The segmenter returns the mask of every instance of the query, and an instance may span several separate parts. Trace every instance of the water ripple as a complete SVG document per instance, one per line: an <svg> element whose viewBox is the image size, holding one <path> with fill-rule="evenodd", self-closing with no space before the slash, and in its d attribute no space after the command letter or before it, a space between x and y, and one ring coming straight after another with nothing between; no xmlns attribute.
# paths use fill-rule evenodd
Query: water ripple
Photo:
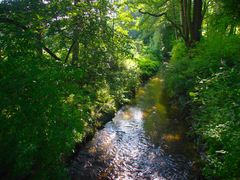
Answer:
<svg viewBox="0 0 240 180"><path fill-rule="evenodd" d="M190 161L186 159L183 155L170 154L164 151L164 143L157 146L152 143L147 135L146 135L143 124L143 113L140 108L134 107L125 107L117 113L113 120L105 125L105 128L98 132L90 143L81 151L73 162L70 170L72 179L98 179L131 180L135 179L140 180L164 180L168 179L175 180L185 180L189 179L190 169Z"/></svg>

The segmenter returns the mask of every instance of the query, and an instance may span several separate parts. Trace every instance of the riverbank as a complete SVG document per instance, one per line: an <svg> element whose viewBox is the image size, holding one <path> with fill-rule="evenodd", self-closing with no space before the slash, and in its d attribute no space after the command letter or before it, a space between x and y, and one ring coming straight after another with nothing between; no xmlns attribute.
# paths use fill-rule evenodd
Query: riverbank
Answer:
<svg viewBox="0 0 240 180"><path fill-rule="evenodd" d="M118 177L127 178L166 177L164 178L178 177L182 179L187 179L190 177L196 177L195 171L193 174L193 147L185 133L184 124L180 121L169 119L166 106L164 101L165 97L163 93L163 80L159 77L155 76L143 87L137 91L135 105L127 106L119 111L113 119L113 121L108 122L104 128L96 133L93 139L81 150L76 158L73 162L71 169L72 179L86 178L91 179L101 178L105 179ZM150 157L154 159L145 159ZM144 171L148 168L148 172Z"/></svg>
<svg viewBox="0 0 240 180"><path fill-rule="evenodd" d="M138 91L135 89L143 88L146 84L155 74L155 77L157 72L155 66L152 70L148 70L148 72L143 72L144 76L143 74L142 77L145 77L141 79L141 84L137 87L131 90L128 96L131 97L132 97L127 103L123 104L117 106L117 108L116 112L114 111L112 111L108 113L104 113L101 118L97 119L94 127L92 127L93 131L91 131L85 135L81 142L75 144L74 152L68 157L66 162L67 166L70 166L72 162L77 156L82 149L92 140L97 132L104 128L104 127L107 123L113 119L117 112L125 106L130 105L130 106L136 103L135 100L136 92ZM143 65L141 66L144 66L146 69L147 64Z"/></svg>
<svg viewBox="0 0 240 180"><path fill-rule="evenodd" d="M240 97L239 90L239 68L239 54L240 48L239 43L240 38L236 35L226 36L216 33L210 35L195 47L187 50L184 44L180 42L173 48L171 61L166 65L165 69L166 89L173 100L173 104L177 103L180 112L191 125L191 133L194 138L196 147L201 155L202 163L201 162L204 177L208 179L214 178L221 179L235 179L240 177L239 170L239 163L240 151L235 147L240 147L239 121L239 101Z"/></svg>

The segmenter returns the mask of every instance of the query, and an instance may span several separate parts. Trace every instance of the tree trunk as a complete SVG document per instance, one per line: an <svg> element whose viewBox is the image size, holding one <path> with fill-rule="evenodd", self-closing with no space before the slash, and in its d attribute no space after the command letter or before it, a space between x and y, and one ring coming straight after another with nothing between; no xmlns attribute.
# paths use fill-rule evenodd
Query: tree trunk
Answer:
<svg viewBox="0 0 240 180"><path fill-rule="evenodd" d="M38 33L37 36L36 40L37 38L37 54L40 56L44 55L43 54L43 50L41 42L42 44L42 38L43 40L42 35L41 33Z"/></svg>
<svg viewBox="0 0 240 180"><path fill-rule="evenodd" d="M177 20L176 9L176 3L175 5L174 1L172 1L172 5L173 13L174 23L177 24ZM174 26L174 31L175 39L177 40L178 39L178 35L177 30Z"/></svg>
<svg viewBox="0 0 240 180"><path fill-rule="evenodd" d="M183 34L185 39L187 39L187 35L186 37L187 33L187 29L186 18L186 2L185 4L186 0L181 0L181 5L180 3L181 9L181 16L182 30Z"/></svg>
<svg viewBox="0 0 240 180"><path fill-rule="evenodd" d="M192 0L182 0L180 1L181 13L181 21L183 34L183 38L187 47L192 47L196 42L200 41L201 35L201 30L203 18L202 13L202 4L203 4L202 0L193 0L193 6L192 4Z"/></svg>
<svg viewBox="0 0 240 180"><path fill-rule="evenodd" d="M72 53L72 64L75 64L79 62L79 36L78 38L79 34L79 30L77 28L79 27L75 27L74 31L73 32L73 40L72 44L73 42Z"/></svg>
<svg viewBox="0 0 240 180"><path fill-rule="evenodd" d="M72 44L73 42L72 53L72 62L70 63L75 64L79 62L79 37L80 31L79 27L80 29L79 25L80 26L78 17L75 17L74 20L75 28L74 26L73 35L73 40ZM74 0L74 5L76 6L79 0Z"/></svg>
<svg viewBox="0 0 240 180"><path fill-rule="evenodd" d="M183 38L187 47L190 47L191 46L191 42L190 33L191 32L189 28L191 22L188 21L191 20L191 13L189 13L189 6L188 8L189 3L188 0L182 0L180 1L181 9L181 22L182 26ZM190 18L189 16L190 14Z"/></svg>
<svg viewBox="0 0 240 180"><path fill-rule="evenodd" d="M192 0L187 0L187 14L186 12L187 16L186 19L187 23L188 33L189 39L189 43L187 44L191 45L192 41L192 30L191 32L192 26L192 14L191 16L192 12Z"/></svg>
<svg viewBox="0 0 240 180"><path fill-rule="evenodd" d="M139 12L143 14L147 14L156 17L160 17L165 16L165 17L178 31L180 35L183 39L185 43L185 45L189 48L193 47L196 43L196 42L200 41L201 35L203 17L204 13L202 8L203 4L203 0L181 0L179 1L180 5L180 25L176 24L175 18L174 20L169 17L166 12L161 13L159 14L155 14L147 12L143 12L140 8Z"/></svg>
<svg viewBox="0 0 240 180"><path fill-rule="evenodd" d="M202 12L202 4L203 4L202 0L194 0L193 16L192 31L192 36L193 34L192 40L193 42L197 42L200 41L201 36L202 24L203 19Z"/></svg>

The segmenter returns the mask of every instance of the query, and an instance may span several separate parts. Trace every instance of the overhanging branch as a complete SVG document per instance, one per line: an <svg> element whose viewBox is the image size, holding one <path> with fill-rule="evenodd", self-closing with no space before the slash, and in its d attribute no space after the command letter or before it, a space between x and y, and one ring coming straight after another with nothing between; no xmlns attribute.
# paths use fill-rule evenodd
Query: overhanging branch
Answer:
<svg viewBox="0 0 240 180"><path fill-rule="evenodd" d="M168 19L166 20L170 22L172 26L176 28L182 38L185 40L186 38L182 31L181 27L175 23L172 19L167 16L167 14L165 14L165 18Z"/></svg>
<svg viewBox="0 0 240 180"><path fill-rule="evenodd" d="M75 40L70 47L68 51L67 55L64 62L67 63L69 56L75 43Z"/></svg>
<svg viewBox="0 0 240 180"><path fill-rule="evenodd" d="M161 13L159 14L155 14L150 12L142 11L142 9L139 9L139 11L142 15L143 14L149 15L155 17L160 17L164 16L166 19L166 20L170 22L172 26L176 28L180 35L183 39L186 39L182 31L181 26L180 26L173 21L167 14L166 12Z"/></svg>
<svg viewBox="0 0 240 180"><path fill-rule="evenodd" d="M20 23L19 22L6 17L0 17L0 24L2 23L6 24L10 24L16 26L18 28L22 29L24 31L30 31L30 29L26 26ZM41 42L40 43L37 37L36 33L32 33L36 36L34 36L36 40L47 53L56 60L59 61L61 61L61 59L56 55L48 48Z"/></svg>
<svg viewBox="0 0 240 180"><path fill-rule="evenodd" d="M139 11L141 14L145 14L155 17L160 17L166 15L166 13L165 12L158 14L156 14L148 12L142 11L142 9L139 9Z"/></svg>
<svg viewBox="0 0 240 180"><path fill-rule="evenodd" d="M0 23L2 23L14 25L19 28L25 31L29 29L28 28L20 23L14 20L4 17L0 17Z"/></svg>
<svg viewBox="0 0 240 180"><path fill-rule="evenodd" d="M42 48L52 57L56 60L59 61L61 61L61 59L53 53L50 49L43 45L42 44Z"/></svg>

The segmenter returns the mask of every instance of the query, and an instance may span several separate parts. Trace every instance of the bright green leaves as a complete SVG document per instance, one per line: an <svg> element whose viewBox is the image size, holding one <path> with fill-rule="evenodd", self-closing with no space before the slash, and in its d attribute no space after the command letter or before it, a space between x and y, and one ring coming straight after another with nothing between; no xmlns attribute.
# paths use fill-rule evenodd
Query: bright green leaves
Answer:
<svg viewBox="0 0 240 180"><path fill-rule="evenodd" d="M132 16L127 10L122 14L118 22L116 17L112 18L110 14L114 15L115 8L107 0L80 2L74 5L71 0L61 1L57 0L45 1L34 1L24 0L22 1L5 1L0 3L0 23L1 27L0 52L0 119L1 123L0 132L0 174L7 174L9 179L24 178L28 177L34 179L67 179L66 162L68 157L74 150L76 143L80 143L86 136L93 132L101 123L97 119L113 113L120 105L129 101L133 94L134 89L139 85L139 72L137 68L124 65L130 56L130 41L127 37L128 31L122 27L131 23ZM71 47L76 41L79 46L78 57L79 61L70 65L73 54Z"/></svg>
<svg viewBox="0 0 240 180"><path fill-rule="evenodd" d="M0 71L5 73L0 82L1 86L0 97L1 97L0 108L2 110L0 114L1 126L0 142L1 146L0 154L1 166L1 171L10 173L9 178L23 177L29 175L36 178L54 178L63 176L62 172L57 170L62 169L63 163L59 159L68 157L73 150L76 142L80 140L79 136L83 134L83 121L80 119L88 119L88 115L86 109L87 100L84 96L84 91L82 90L69 72L80 70L76 69L64 68L60 65L56 63L52 63L33 56L29 59L25 58L16 57L13 64L11 58L6 62L1 62L0 67ZM62 102L63 97L67 97L68 104ZM36 166L35 173L31 175L31 169ZM81 111L75 103L81 104ZM74 94L78 97L82 100L75 98Z"/></svg>
<svg viewBox="0 0 240 180"><path fill-rule="evenodd" d="M74 96L76 96L74 94L70 94L66 99L67 100L64 100L65 103L72 104L74 100Z"/></svg>
<svg viewBox="0 0 240 180"><path fill-rule="evenodd" d="M205 40L201 42L193 49L187 50L182 43L177 43L173 49L172 58L167 66L166 83L167 91L171 93L172 97L177 98L182 105L189 104L192 112L193 124L195 131L200 137L199 146L204 146L206 155L204 159L205 165L203 171L204 175L210 179L214 178L225 179L236 179L240 177L238 170L240 158L239 149L240 137L239 131L240 127L239 123L240 113L239 108L240 100L239 86L240 78L239 66L240 68L240 57L239 53L240 49L238 36L224 36L216 32L210 34ZM185 101L181 103L181 98Z"/></svg>
<svg viewBox="0 0 240 180"><path fill-rule="evenodd" d="M197 95L197 93L193 92L189 92L189 96L194 97L198 96Z"/></svg>

